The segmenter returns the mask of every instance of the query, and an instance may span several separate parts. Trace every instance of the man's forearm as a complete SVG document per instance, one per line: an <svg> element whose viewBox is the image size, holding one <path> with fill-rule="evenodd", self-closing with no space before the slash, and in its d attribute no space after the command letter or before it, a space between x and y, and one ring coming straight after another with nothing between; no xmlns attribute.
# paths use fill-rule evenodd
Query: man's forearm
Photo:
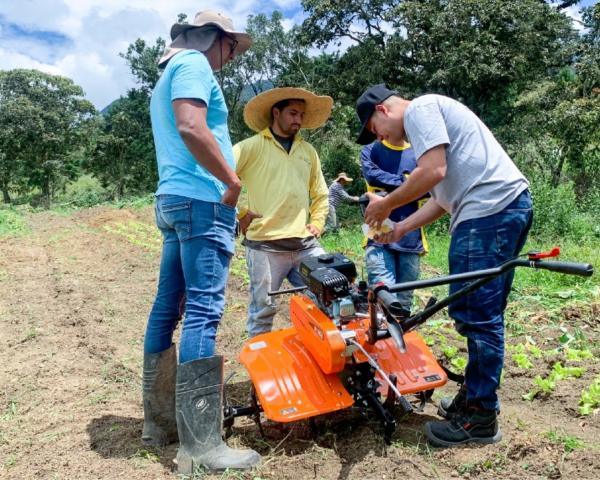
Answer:
<svg viewBox="0 0 600 480"><path fill-rule="evenodd" d="M429 224L433 222L447 213L434 199L430 198L423 207L419 209L414 213L401 222L403 229L408 232Z"/></svg>
<svg viewBox="0 0 600 480"><path fill-rule="evenodd" d="M187 147L198 163L223 183L228 186L239 184L239 179L233 169L228 165L223 156L215 138L208 128L189 128L180 130L180 134Z"/></svg>
<svg viewBox="0 0 600 480"><path fill-rule="evenodd" d="M431 190L439 181L438 177L433 177L429 174L421 167L417 167L410 175L404 183L389 194L383 199L391 210L405 205L421 198Z"/></svg>
<svg viewBox="0 0 600 480"><path fill-rule="evenodd" d="M422 197L433 189L433 187L442 181L445 177L446 173L446 168L445 145L439 145L429 150L422 155L417 166L412 172L404 183L385 198L386 205L390 210L405 205Z"/></svg>

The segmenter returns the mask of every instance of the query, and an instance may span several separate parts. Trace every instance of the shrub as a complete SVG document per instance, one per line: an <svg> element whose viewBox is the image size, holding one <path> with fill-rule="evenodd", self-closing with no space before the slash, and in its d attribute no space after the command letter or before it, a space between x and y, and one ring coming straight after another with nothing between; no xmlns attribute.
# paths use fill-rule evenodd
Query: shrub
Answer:
<svg viewBox="0 0 600 480"><path fill-rule="evenodd" d="M75 207L90 207L104 202L108 200L110 196L109 192L101 185L99 180L90 175L84 175L66 186L65 192L60 199L61 203L65 203Z"/></svg>
<svg viewBox="0 0 600 480"><path fill-rule="evenodd" d="M25 222L23 218L16 210L12 209L0 209L0 236L11 236L18 235L26 233L27 229Z"/></svg>
<svg viewBox="0 0 600 480"><path fill-rule="evenodd" d="M533 182L531 187L534 203L534 220L532 230L532 235L554 238L560 238L569 237L575 239L594 236L594 227L589 216L581 211L581 203L577 197L572 183L564 183L554 187L547 183L539 182Z"/></svg>

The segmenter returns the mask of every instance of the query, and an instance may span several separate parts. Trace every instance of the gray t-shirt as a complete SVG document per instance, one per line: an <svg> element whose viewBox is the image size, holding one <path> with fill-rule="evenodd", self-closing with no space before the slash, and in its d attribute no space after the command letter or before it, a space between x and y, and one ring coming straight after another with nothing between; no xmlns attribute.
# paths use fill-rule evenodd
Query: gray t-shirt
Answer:
<svg viewBox="0 0 600 480"><path fill-rule="evenodd" d="M467 220L491 215L500 211L510 204L522 192L528 188L528 182L489 130L475 114L459 102L444 96L431 94L419 97L411 101L404 114L404 129L418 161L423 154L432 148L446 144L447 169L445 178L431 190L431 195L438 204L452 215L450 230L451 234L459 223Z"/></svg>

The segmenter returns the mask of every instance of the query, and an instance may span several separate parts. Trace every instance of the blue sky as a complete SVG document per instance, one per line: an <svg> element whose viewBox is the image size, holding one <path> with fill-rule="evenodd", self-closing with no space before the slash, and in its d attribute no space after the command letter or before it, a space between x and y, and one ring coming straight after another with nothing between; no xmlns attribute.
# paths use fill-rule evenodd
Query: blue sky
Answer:
<svg viewBox="0 0 600 480"><path fill-rule="evenodd" d="M285 17L284 25L289 27L302 21L303 13L299 0L224 0L217 4L209 0L178 0L174 1L156 0L92 0L0 0L0 69L27 68L36 68L49 73L68 76L83 87L89 98L100 110L135 84L125 63L118 54L125 51L130 43L139 37L151 42L160 37L167 38L168 32L178 13L183 12L192 18L196 11L209 8L217 8L232 18L236 27L242 29L249 14L269 13L276 9L282 11ZM583 0L580 5L591 5L598 0ZM568 12L574 17L579 16L577 7Z"/></svg>

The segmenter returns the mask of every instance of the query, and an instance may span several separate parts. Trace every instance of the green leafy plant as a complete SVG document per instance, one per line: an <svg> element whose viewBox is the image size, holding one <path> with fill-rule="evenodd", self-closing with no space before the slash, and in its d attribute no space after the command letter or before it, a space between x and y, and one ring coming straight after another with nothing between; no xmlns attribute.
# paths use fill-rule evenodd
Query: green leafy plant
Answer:
<svg viewBox="0 0 600 480"><path fill-rule="evenodd" d="M584 446L584 442L577 437L571 435L567 435L554 430L545 433L546 438L548 438L552 442L558 444L562 444L566 453L569 453Z"/></svg>
<svg viewBox="0 0 600 480"><path fill-rule="evenodd" d="M565 351L565 356L567 360L576 361L580 361L593 358L592 352L588 349L583 349L567 348Z"/></svg>
<svg viewBox="0 0 600 480"><path fill-rule="evenodd" d="M565 367L559 362L554 364L553 368L548 377L543 378L539 375L536 376L534 380L534 388L522 397L525 400L530 401L542 394L546 396L550 395L555 389L557 381L572 377L578 378L582 376L586 369L582 367Z"/></svg>
<svg viewBox="0 0 600 480"><path fill-rule="evenodd" d="M585 390L583 390L579 404L579 411L581 415L590 415L596 409L600 406L600 374L594 380L592 384Z"/></svg>
<svg viewBox="0 0 600 480"><path fill-rule="evenodd" d="M466 367L468 361L465 357L459 356L460 357L453 358L450 363L457 371L463 371Z"/></svg>
<svg viewBox="0 0 600 480"><path fill-rule="evenodd" d="M561 363L558 362L554 364L552 373L551 374L555 381L561 380L566 378L573 377L578 378L582 376L586 369L582 367L563 367Z"/></svg>
<svg viewBox="0 0 600 480"><path fill-rule="evenodd" d="M525 369L529 369L533 368L533 364L526 353L515 353L512 355L512 359L516 364L519 368Z"/></svg>
<svg viewBox="0 0 600 480"><path fill-rule="evenodd" d="M543 351L538 347L532 344L526 344L528 345L528 349L530 353L534 358L539 359L543 357Z"/></svg>
<svg viewBox="0 0 600 480"><path fill-rule="evenodd" d="M458 352L458 348L454 346L450 345L445 345L447 346L443 347L442 352L447 359L450 360L454 359L457 356Z"/></svg>

